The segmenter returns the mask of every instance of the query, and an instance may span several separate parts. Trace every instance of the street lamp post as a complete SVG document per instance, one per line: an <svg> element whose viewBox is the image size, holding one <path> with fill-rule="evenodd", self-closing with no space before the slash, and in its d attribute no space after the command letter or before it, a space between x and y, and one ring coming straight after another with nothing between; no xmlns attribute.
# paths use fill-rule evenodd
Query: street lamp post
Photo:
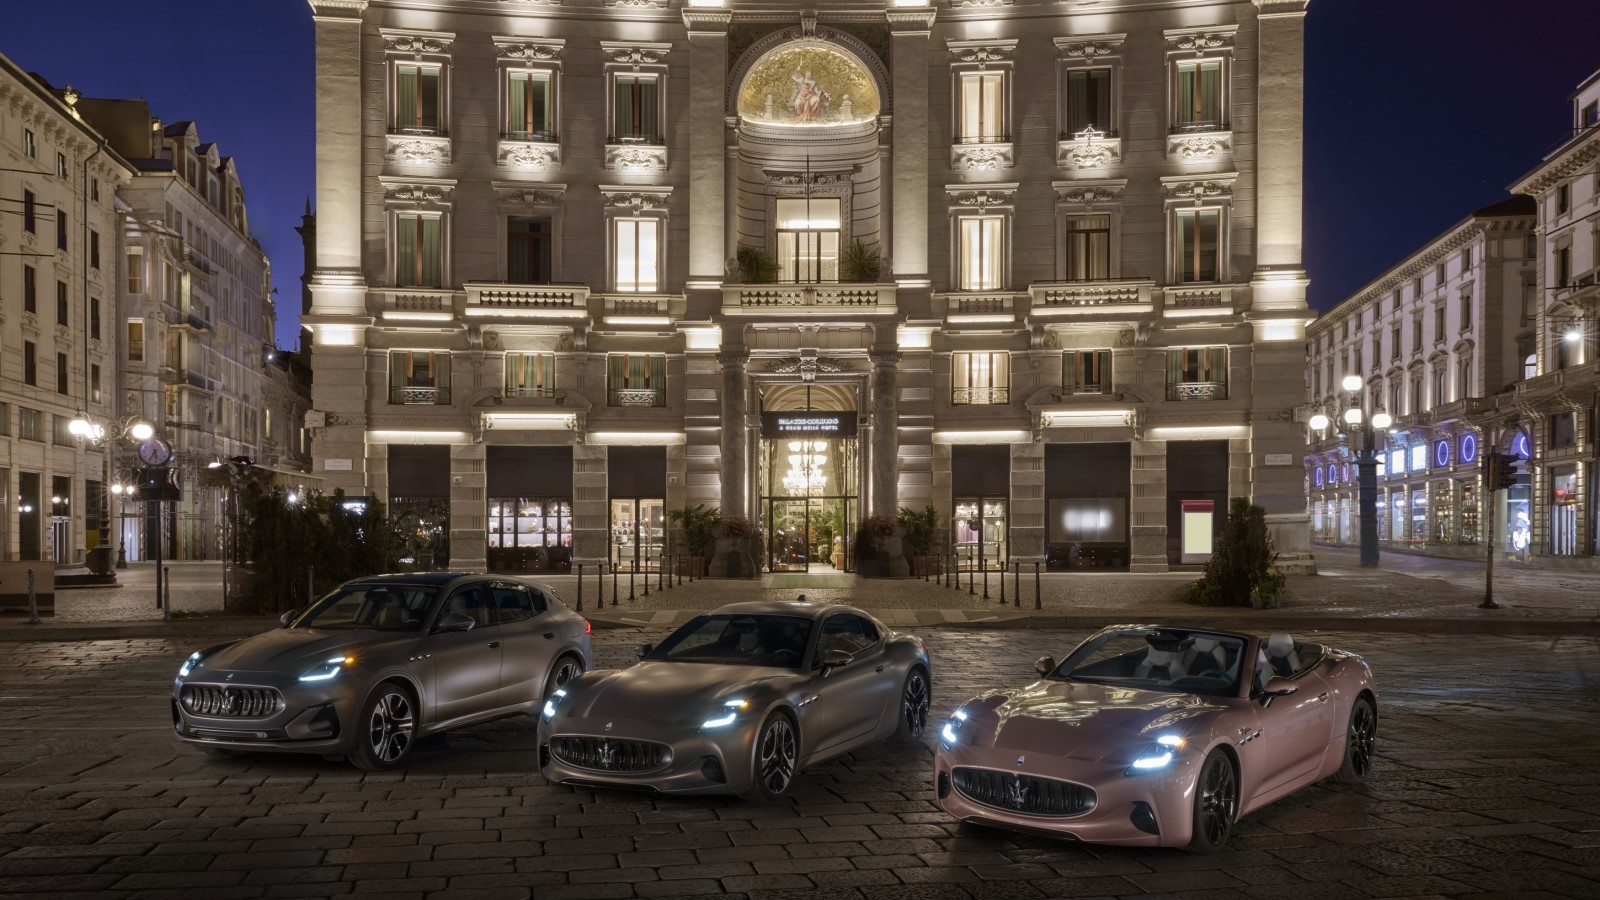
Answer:
<svg viewBox="0 0 1600 900"><path fill-rule="evenodd" d="M80 412L69 422L68 429L71 435L103 450L104 483L111 481L118 440L125 438L135 443L146 441L154 436L155 430L150 423L136 416L126 417L115 422L103 423L92 418L85 412ZM117 523L119 548L115 568L126 568L124 524L120 521L121 499L124 493L131 494L133 489L118 482L111 485L112 494L117 497L119 518Z"/></svg>
<svg viewBox="0 0 1600 900"><path fill-rule="evenodd" d="M208 464L208 469L223 469L229 479L229 493L225 504L224 539L224 609L231 610L236 599L233 595L232 586L239 557L238 510L239 481L254 465L253 458L246 456L234 456L225 461L217 460Z"/></svg>
<svg viewBox="0 0 1600 900"><path fill-rule="evenodd" d="M1364 382L1360 376L1352 374L1343 378L1342 387L1350 396L1349 403L1336 427L1351 451L1357 467L1359 534L1359 563L1362 568L1376 568L1379 563L1376 505L1378 459L1383 448L1381 435L1392 423L1392 417L1380 408L1369 416L1361 409L1360 394ZM1323 437L1333 422L1325 412L1319 411L1310 418L1309 426Z"/></svg>

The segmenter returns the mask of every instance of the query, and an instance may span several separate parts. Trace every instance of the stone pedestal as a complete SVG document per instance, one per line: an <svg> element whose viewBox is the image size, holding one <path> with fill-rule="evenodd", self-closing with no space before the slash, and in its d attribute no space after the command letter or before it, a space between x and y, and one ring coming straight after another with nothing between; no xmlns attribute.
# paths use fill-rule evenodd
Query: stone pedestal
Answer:
<svg viewBox="0 0 1600 900"><path fill-rule="evenodd" d="M715 539L714 549L707 566L706 576L715 578L753 579L759 577L759 539L753 536L733 537L720 536Z"/></svg>

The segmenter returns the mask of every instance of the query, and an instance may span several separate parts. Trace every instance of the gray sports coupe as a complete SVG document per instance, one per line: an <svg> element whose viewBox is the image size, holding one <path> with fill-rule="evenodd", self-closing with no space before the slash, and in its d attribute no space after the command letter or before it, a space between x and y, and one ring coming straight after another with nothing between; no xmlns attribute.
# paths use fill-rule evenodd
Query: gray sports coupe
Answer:
<svg viewBox="0 0 1600 900"><path fill-rule="evenodd" d="M931 697L931 669L926 645L916 636L892 632L868 614L852 607L814 602L767 601L732 604L696 617L656 646L639 646L640 663L625 670L591 672L554 691L544 706L539 727L539 765L550 782L692 794L740 794L767 801L785 793L799 769L888 736L917 739L926 727Z"/></svg>
<svg viewBox="0 0 1600 900"><path fill-rule="evenodd" d="M536 713L545 699L583 673L590 660L590 623L564 606L547 586L510 577L430 573L371 577L351 581L302 610L286 613L282 629L196 651L183 663L173 684L172 715L176 738L218 756L243 751L287 751L346 757L361 769L388 769L404 763L417 737L520 712Z"/></svg>

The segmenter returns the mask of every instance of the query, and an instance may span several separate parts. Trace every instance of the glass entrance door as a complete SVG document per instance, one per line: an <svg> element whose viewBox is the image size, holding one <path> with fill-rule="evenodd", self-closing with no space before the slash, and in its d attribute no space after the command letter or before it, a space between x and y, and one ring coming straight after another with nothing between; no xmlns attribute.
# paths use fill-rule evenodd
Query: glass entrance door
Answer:
<svg viewBox="0 0 1600 900"><path fill-rule="evenodd" d="M767 497L763 505L764 529L767 539L768 571L775 572L851 571L850 559L854 537L849 530L855 511L855 500L851 497Z"/></svg>
<svg viewBox="0 0 1600 900"><path fill-rule="evenodd" d="M665 499L613 498L610 503L611 512L610 523L611 565L618 570L653 571L659 566L664 547L665 521Z"/></svg>

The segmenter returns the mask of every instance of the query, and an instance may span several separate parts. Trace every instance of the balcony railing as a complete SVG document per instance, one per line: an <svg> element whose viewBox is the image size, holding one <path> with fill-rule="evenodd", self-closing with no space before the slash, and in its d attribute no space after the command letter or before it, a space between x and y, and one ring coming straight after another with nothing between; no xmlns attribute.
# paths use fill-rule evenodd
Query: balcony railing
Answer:
<svg viewBox="0 0 1600 900"><path fill-rule="evenodd" d="M1141 312L1154 312L1152 297L1153 282L1146 280L1102 280L1036 283L1029 287L1034 314L1059 315L1091 315L1100 313Z"/></svg>
<svg viewBox="0 0 1600 900"><path fill-rule="evenodd" d="M1167 384L1167 399L1171 401L1206 400L1226 400L1228 392L1226 382L1177 382Z"/></svg>
<svg viewBox="0 0 1600 900"><path fill-rule="evenodd" d="M608 402L611 407L664 407L667 403L664 389L654 388L652 389L613 389L608 392Z"/></svg>
<svg viewBox="0 0 1600 900"><path fill-rule="evenodd" d="M1563 302L1588 309L1594 307L1600 299L1600 266L1587 271L1570 276L1565 284L1556 286L1551 293L1552 301Z"/></svg>
<svg viewBox="0 0 1600 900"><path fill-rule="evenodd" d="M584 309L589 295L589 288L585 285L527 285L504 283L466 283L465 287L467 307L491 307L505 309Z"/></svg>
<svg viewBox="0 0 1600 900"><path fill-rule="evenodd" d="M218 386L216 381L200 373L188 369L185 374L187 384L194 387L209 391L215 391Z"/></svg>
<svg viewBox="0 0 1600 900"><path fill-rule="evenodd" d="M1101 384L1077 384L1067 388L1063 388L1058 394L1063 397L1087 395L1098 395L1111 393L1111 386L1108 382Z"/></svg>
<svg viewBox="0 0 1600 900"><path fill-rule="evenodd" d="M804 284L798 283L779 284L723 285L723 314L799 314L828 315L846 313L892 314L896 312L896 284L840 283Z"/></svg>
<svg viewBox="0 0 1600 900"><path fill-rule="evenodd" d="M959 387L953 389L952 400L953 405L1004 405L1009 403L1009 387L991 387L963 388Z"/></svg>
<svg viewBox="0 0 1600 900"><path fill-rule="evenodd" d="M391 387L390 398L390 404L417 405L447 405L451 403L451 389L446 387L418 386Z"/></svg>
<svg viewBox="0 0 1600 900"><path fill-rule="evenodd" d="M513 386L502 388L502 397L507 399L520 398L555 398L556 390L552 387Z"/></svg>

